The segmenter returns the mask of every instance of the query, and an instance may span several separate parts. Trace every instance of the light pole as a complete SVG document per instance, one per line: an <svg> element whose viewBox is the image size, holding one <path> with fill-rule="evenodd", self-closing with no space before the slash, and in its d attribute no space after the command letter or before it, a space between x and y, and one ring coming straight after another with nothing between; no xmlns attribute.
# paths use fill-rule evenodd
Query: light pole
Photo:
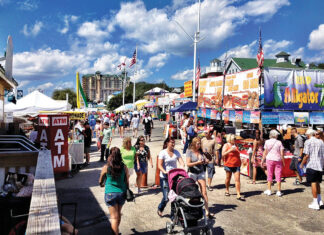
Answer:
<svg viewBox="0 0 324 235"><path fill-rule="evenodd" d="M200 31L200 0L199 1L198 18L197 32L195 32L194 39L194 54L193 77L193 102L195 102L196 96L196 63L197 45L198 41L199 43Z"/></svg>
<svg viewBox="0 0 324 235"><path fill-rule="evenodd" d="M126 75L126 66L124 66L124 79L121 80L123 80L122 85L123 90L122 88L123 91L123 107L125 104L125 89Z"/></svg>

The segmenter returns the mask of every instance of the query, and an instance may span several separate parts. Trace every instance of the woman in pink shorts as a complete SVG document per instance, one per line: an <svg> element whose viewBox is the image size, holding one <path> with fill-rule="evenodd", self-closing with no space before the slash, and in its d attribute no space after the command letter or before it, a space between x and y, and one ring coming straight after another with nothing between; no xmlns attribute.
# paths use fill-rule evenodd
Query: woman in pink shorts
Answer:
<svg viewBox="0 0 324 235"><path fill-rule="evenodd" d="M262 165L262 160L264 149L264 141L262 137L261 131L257 129L255 132L255 135L256 137L253 143L253 151L251 161L253 165L253 181L248 182L251 184L256 184L257 168L257 167L261 167L261 168L267 176L266 165L264 162Z"/></svg>
<svg viewBox="0 0 324 235"><path fill-rule="evenodd" d="M270 133L270 139L265 142L263 158L262 159L262 163L264 163L266 159L267 173L268 173L267 177L268 185L268 189L263 193L269 196L271 195L271 186L273 178L273 172L275 175L278 187L278 190L276 194L278 197L282 196L281 189L281 173L284 166L285 165L284 160L284 148L281 142L282 141L277 140L279 133L277 130L271 130Z"/></svg>

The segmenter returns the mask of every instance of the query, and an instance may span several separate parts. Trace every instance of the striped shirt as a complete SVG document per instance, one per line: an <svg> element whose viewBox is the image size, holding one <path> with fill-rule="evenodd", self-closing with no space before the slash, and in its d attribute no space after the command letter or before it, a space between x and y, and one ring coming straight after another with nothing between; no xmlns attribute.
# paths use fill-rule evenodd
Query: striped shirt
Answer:
<svg viewBox="0 0 324 235"><path fill-rule="evenodd" d="M323 141L318 139L314 137L311 137L311 138L305 141L303 153L309 155L309 159L308 157L306 168L309 168L317 171L321 171L323 170L324 162L324 145Z"/></svg>

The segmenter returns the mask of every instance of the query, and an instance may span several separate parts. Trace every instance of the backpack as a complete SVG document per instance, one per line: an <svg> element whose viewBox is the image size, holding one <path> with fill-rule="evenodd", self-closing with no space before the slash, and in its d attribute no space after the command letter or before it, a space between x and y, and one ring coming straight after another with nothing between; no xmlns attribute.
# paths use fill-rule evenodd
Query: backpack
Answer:
<svg viewBox="0 0 324 235"><path fill-rule="evenodd" d="M194 137L196 133L194 131L194 126L192 125L188 127L187 132L188 136L190 137Z"/></svg>

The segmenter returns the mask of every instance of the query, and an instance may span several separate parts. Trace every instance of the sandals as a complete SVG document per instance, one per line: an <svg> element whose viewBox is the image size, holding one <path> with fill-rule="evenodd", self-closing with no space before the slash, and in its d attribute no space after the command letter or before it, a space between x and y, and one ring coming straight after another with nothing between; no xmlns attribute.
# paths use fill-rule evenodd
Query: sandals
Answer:
<svg viewBox="0 0 324 235"><path fill-rule="evenodd" d="M249 181L248 184L256 184L256 182L254 181Z"/></svg>
<svg viewBox="0 0 324 235"><path fill-rule="evenodd" d="M225 191L225 196L230 196L230 193L226 192Z"/></svg>
<svg viewBox="0 0 324 235"><path fill-rule="evenodd" d="M240 196L240 197L235 198L240 201L245 201L245 198L244 198Z"/></svg>
<svg viewBox="0 0 324 235"><path fill-rule="evenodd" d="M158 216L162 218L163 217L163 213L159 210L157 210L157 212Z"/></svg>

